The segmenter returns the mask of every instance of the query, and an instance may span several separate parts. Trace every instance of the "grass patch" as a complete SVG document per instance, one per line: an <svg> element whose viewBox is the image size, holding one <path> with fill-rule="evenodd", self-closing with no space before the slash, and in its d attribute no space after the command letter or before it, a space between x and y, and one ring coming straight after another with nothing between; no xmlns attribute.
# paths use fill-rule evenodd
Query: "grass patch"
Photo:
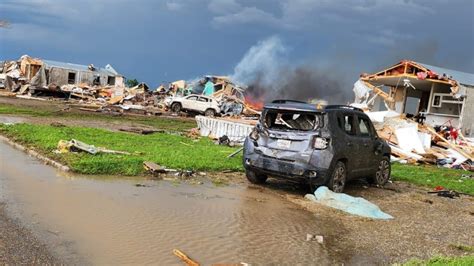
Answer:
<svg viewBox="0 0 474 266"><path fill-rule="evenodd" d="M16 114L20 115L41 116L52 116L53 112L45 110L37 110L33 108L26 108L9 105L0 104L0 114Z"/></svg>
<svg viewBox="0 0 474 266"><path fill-rule="evenodd" d="M142 116L136 116L132 117L128 116L112 116L107 114L78 112L74 110L66 111L58 111L51 106L39 106L35 107L25 106L18 106L6 104L0 104L0 114L24 115L36 117L50 117L67 119L86 120L93 120L119 124L125 122L131 122L135 124L139 124L153 127L165 130L182 132L197 126L195 120L155 116L150 117Z"/></svg>
<svg viewBox="0 0 474 266"><path fill-rule="evenodd" d="M81 127L55 127L47 125L17 124L13 125L0 125L1 133L18 142L36 149L51 158L67 165L75 172L87 174L139 175L144 173L143 161L152 161L170 168L209 171L216 171L228 169L242 172L241 156L227 159L227 155L233 152L236 148L215 145L210 139L202 138L196 142L183 136L160 133L148 135L139 135L130 133L114 132L102 129ZM95 146L110 149L130 152L132 155L97 154L93 155L86 153L75 153L57 154L53 153L57 146L59 140L69 140L73 138Z"/></svg>
<svg viewBox="0 0 474 266"><path fill-rule="evenodd" d="M406 266L422 266L420 265L427 266L445 266L443 265L452 266L469 266L474 265L474 256L452 257L448 257L438 256L425 261L417 259L413 259L401 265Z"/></svg>
<svg viewBox="0 0 474 266"><path fill-rule="evenodd" d="M471 174L463 170L459 170L443 168L439 168L435 166L423 165L418 166L412 165L405 165L396 163L392 165L392 180L404 181L418 185L433 188L437 186L442 186L448 189L454 190L472 195L474 195L474 179L462 178L462 174Z"/></svg>

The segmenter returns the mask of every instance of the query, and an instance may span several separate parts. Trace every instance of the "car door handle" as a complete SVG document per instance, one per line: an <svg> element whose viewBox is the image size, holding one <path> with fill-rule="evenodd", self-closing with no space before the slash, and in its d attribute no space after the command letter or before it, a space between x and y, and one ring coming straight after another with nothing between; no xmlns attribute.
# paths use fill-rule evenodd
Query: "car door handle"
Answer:
<svg viewBox="0 0 474 266"><path fill-rule="evenodd" d="M348 147L352 146L352 142L347 142L347 144L346 142L347 146L350 146Z"/></svg>

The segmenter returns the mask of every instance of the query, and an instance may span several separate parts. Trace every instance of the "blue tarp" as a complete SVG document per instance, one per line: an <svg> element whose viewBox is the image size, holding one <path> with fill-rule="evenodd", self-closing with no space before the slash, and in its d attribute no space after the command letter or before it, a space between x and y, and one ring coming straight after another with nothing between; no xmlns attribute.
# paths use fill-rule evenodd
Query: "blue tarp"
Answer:
<svg viewBox="0 0 474 266"><path fill-rule="evenodd" d="M211 96L215 91L214 87L214 83L213 83L210 81L208 81L205 85L204 89L202 94L207 96Z"/></svg>
<svg viewBox="0 0 474 266"><path fill-rule="evenodd" d="M378 206L360 197L353 197L349 195L342 193L337 193L330 191L327 187L323 186L317 189L314 194L309 194L305 195L305 198L310 200L324 205L330 207L338 209L354 215L376 219L392 219L392 216L381 211Z"/></svg>

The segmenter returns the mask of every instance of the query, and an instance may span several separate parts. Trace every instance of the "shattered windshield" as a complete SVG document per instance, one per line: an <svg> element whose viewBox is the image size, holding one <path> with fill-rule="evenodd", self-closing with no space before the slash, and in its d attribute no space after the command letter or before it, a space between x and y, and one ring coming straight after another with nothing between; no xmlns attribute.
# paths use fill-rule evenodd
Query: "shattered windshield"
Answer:
<svg viewBox="0 0 474 266"><path fill-rule="evenodd" d="M272 110L268 110L265 115L264 120L263 120L266 128L280 130L289 130L308 131L316 129L322 125L322 115L317 113L305 112L286 111Z"/></svg>

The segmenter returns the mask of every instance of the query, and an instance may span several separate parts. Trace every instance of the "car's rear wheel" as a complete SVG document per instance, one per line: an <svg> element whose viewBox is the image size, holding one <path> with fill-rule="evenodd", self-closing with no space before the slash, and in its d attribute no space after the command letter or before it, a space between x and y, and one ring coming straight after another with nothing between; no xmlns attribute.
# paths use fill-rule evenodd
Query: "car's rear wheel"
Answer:
<svg viewBox="0 0 474 266"><path fill-rule="evenodd" d="M171 106L171 110L176 113L179 113L181 111L182 107L180 103L173 103Z"/></svg>
<svg viewBox="0 0 474 266"><path fill-rule="evenodd" d="M211 109L207 109L204 114L206 115L204 116L213 117L215 116L215 110Z"/></svg>
<svg viewBox="0 0 474 266"><path fill-rule="evenodd" d="M345 185L347 177L347 173L345 164L341 161L338 161L335 166L330 179L328 183L328 188L334 192L339 193L343 192Z"/></svg>
<svg viewBox="0 0 474 266"><path fill-rule="evenodd" d="M254 184L261 184L265 183L268 177L267 175L261 174L251 170L246 170L246 176L249 181Z"/></svg>
<svg viewBox="0 0 474 266"><path fill-rule="evenodd" d="M381 186L385 185L388 181L390 179L391 171L391 164L388 156L384 156L380 162L379 163L377 170L374 175L369 178L368 179L369 183L375 184Z"/></svg>

